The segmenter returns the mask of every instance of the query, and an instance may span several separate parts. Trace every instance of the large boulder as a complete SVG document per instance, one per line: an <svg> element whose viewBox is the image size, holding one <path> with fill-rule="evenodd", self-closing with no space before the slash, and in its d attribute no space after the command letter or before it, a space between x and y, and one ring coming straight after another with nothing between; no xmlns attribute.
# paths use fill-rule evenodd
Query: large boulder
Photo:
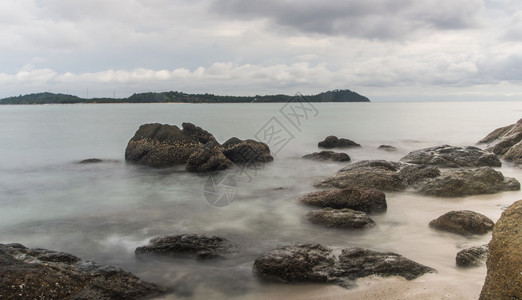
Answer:
<svg viewBox="0 0 522 300"><path fill-rule="evenodd" d="M162 289L153 284L142 281L132 274L115 267L98 265L94 263L84 261L70 254L42 249L31 249L19 244L0 244L0 298L5 299L142 299L151 297L162 293Z"/></svg>
<svg viewBox="0 0 522 300"><path fill-rule="evenodd" d="M157 255L174 257L206 259L223 257L223 255L229 254L235 250L235 246L228 240L220 237L195 234L185 234L181 235L174 235L154 238L150 240L149 244L135 249L135 254L140 256L147 255Z"/></svg>
<svg viewBox="0 0 522 300"><path fill-rule="evenodd" d="M516 164L522 164L522 118L517 123L497 129L492 132L479 142L479 144L489 144L486 150L502 157L503 158Z"/></svg>
<svg viewBox="0 0 522 300"><path fill-rule="evenodd" d="M478 266L484 263L487 257L489 252L488 245L483 245L481 246L477 246L461 250L457 253L456 258L456 265L462 267L467 267Z"/></svg>
<svg viewBox="0 0 522 300"><path fill-rule="evenodd" d="M458 147L447 145L442 146L427 148L411 152L400 160L403 162L415 164L434 165L439 167L448 168L471 167L480 167L484 166L497 167L501 167L501 162L496 156L486 152L476 147Z"/></svg>
<svg viewBox="0 0 522 300"><path fill-rule="evenodd" d="M317 224L325 225L326 227L330 227L350 229L359 229L369 227L373 227L375 224L374 220L367 215L367 214L363 212L345 208L343 209L323 208L323 209L311 211L312 212L307 213L306 218L311 222Z"/></svg>
<svg viewBox="0 0 522 300"><path fill-rule="evenodd" d="M249 140L243 140L233 137L226 141L223 145L223 152L226 157L233 162L245 166L254 166L258 163L264 163L273 161L273 157L270 152L269 146L265 143L248 139Z"/></svg>
<svg viewBox="0 0 522 300"><path fill-rule="evenodd" d="M504 177L502 173L489 167L483 167L479 168L459 169L448 170L440 176L426 180L417 185L417 190L422 194L441 197L459 197L471 195L490 194L506 191L511 191L520 190L520 184L516 179Z"/></svg>
<svg viewBox="0 0 522 300"><path fill-rule="evenodd" d="M346 188L347 189L312 192L299 198L299 201L305 204L318 207L340 209L345 208L360 211L367 213L378 213L386 211L387 208L386 197L384 193L375 189L368 189Z"/></svg>
<svg viewBox="0 0 522 300"><path fill-rule="evenodd" d="M347 162L351 160L348 154L340 152L328 151L322 151L320 152L316 152L309 154L303 156L302 158L307 159L323 161L329 160L332 161L343 162Z"/></svg>
<svg viewBox="0 0 522 300"><path fill-rule="evenodd" d="M461 211L451 211L430 222L429 225L433 228L454 233L463 235L480 234L484 234L493 229L494 223L491 219L484 215L468 210L463 210Z"/></svg>
<svg viewBox="0 0 522 300"><path fill-rule="evenodd" d="M281 247L264 254L256 259L254 265L255 272L262 277L288 282L303 282L334 283L343 286L349 286L358 278L374 275L383 276L400 276L410 280L435 270L412 261L394 253L385 253L359 248L351 248L343 249L339 257L334 256L330 248L317 244L301 244Z"/></svg>
<svg viewBox="0 0 522 300"><path fill-rule="evenodd" d="M351 140L343 138L339 138L335 136L327 136L324 141L319 142L318 145L321 148L329 148L327 149L334 148L346 148L357 147L361 147L361 145Z"/></svg>
<svg viewBox="0 0 522 300"><path fill-rule="evenodd" d="M519 200L506 209L502 214L493 229L492 239L489 244L489 255L487 261L487 274L483 288L480 297L481 300L506 299L522 299L522 200Z"/></svg>

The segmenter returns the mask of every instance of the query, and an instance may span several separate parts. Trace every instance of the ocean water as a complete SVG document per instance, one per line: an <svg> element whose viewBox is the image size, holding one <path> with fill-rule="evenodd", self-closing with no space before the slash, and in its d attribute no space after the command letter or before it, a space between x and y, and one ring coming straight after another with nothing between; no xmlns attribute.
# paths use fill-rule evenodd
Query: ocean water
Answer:
<svg viewBox="0 0 522 300"><path fill-rule="evenodd" d="M366 159L398 160L409 152L421 148L446 144L459 146L472 145L494 129L516 122L522 115L520 102L411 103L321 103L299 108L275 104L151 104L0 106L0 243L21 243L29 247L37 247L69 252L84 259L121 267L144 279L165 286L170 292L164 299L268 299L309 298L337 299L344 295L350 298L351 292L341 288L321 285L289 285L261 282L252 275L252 264L257 256L278 246L299 242L318 242L336 249L353 246L395 252L436 269L438 273L423 276L411 283L410 295L436 299L477 299L486 274L486 266L464 269L455 267L455 255L460 249L488 243L492 235L465 237L429 229L428 222L450 210L469 209L482 213L496 221L505 207L522 197L522 192L507 192L490 195L446 199L423 196L411 192L387 193L388 211L373 217L377 224L375 228L359 231L329 229L308 223L303 216L312 209L297 203L297 198L316 189L312 185L315 179L331 175L347 164L302 160L302 155L318 151L317 143L329 135L349 138L361 144L363 148L346 150L354 162ZM268 142L276 153L274 162L247 170L236 168L221 173L234 179L237 185L229 205L214 207L205 199L205 187L210 175L186 173L182 167L155 169L124 163L124 153L127 143L141 124L152 122L180 125L184 122L191 122L209 131L222 143L231 137L258 138ZM133 250L155 236L183 233L203 233L225 237L240 247L240 254L227 260L203 261L179 259L137 260ZM390 279L371 278L359 281L360 288L370 289L388 283ZM522 181L522 170L505 163L500 169L504 174ZM106 160L98 164L77 164L81 160L94 157ZM396 153L376 149L381 143L397 147ZM443 288L425 290L429 285Z"/></svg>

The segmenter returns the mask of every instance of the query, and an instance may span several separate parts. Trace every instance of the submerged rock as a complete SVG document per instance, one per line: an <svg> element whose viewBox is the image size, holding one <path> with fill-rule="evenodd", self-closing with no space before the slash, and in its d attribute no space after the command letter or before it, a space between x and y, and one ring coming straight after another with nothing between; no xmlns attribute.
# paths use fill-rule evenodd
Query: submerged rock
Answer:
<svg viewBox="0 0 522 300"><path fill-rule="evenodd" d="M94 263L83 261L71 254L42 249L31 249L19 244L0 244L0 298L5 299L142 299L160 294L163 290L156 285L142 281L132 274L115 267L98 265Z"/></svg>
<svg viewBox="0 0 522 300"><path fill-rule="evenodd" d="M479 142L479 144L489 144L486 150L502 157L503 158L516 164L522 164L522 118L517 123L497 129L492 132Z"/></svg>
<svg viewBox="0 0 522 300"><path fill-rule="evenodd" d="M380 150L389 151L387 152L392 152L397 151L397 148L393 146L389 145L381 145L376 149Z"/></svg>
<svg viewBox="0 0 522 300"><path fill-rule="evenodd" d="M465 249L458 252L456 256L456 265L462 267L467 267L476 266L480 265L485 262L489 252L488 245L481 245L483 246L478 246Z"/></svg>
<svg viewBox="0 0 522 300"><path fill-rule="evenodd" d="M81 164L99 163L103 162L103 160L98 158L88 158L90 159L85 159L79 162Z"/></svg>
<svg viewBox="0 0 522 300"><path fill-rule="evenodd" d="M489 244L489 255L487 261L487 274L484 285L481 292L480 300L499 299L522 299L522 199L513 204L504 211L494 227L491 240Z"/></svg>
<svg viewBox="0 0 522 300"><path fill-rule="evenodd" d="M305 217L312 223L324 225L328 227L342 228L351 229L357 229L374 226L375 224L374 220L365 213L361 211L358 211L346 208L342 209L324 208L325 209L316 210L309 212Z"/></svg>
<svg viewBox="0 0 522 300"><path fill-rule="evenodd" d="M403 162L415 164L433 165L445 168L474 167L483 167L481 166L497 167L501 167L501 162L496 156L486 152L476 147L458 147L447 145L442 146L427 148L411 152L400 160Z"/></svg>
<svg viewBox="0 0 522 300"><path fill-rule="evenodd" d="M342 162L346 162L351 160L348 154L331 151L323 151L319 152L315 152L311 154L304 155L302 158L323 161L328 160Z"/></svg>
<svg viewBox="0 0 522 300"><path fill-rule="evenodd" d="M273 161L273 157L270 152L269 146L264 143L248 139L249 140L243 140L233 137L226 141L223 145L223 154L230 160L235 163L246 166L253 165L257 163L264 163Z"/></svg>
<svg viewBox="0 0 522 300"><path fill-rule="evenodd" d="M461 211L451 211L430 222L429 225L436 229L450 232L463 235L478 234L484 234L493 229L494 223L491 219L482 214L467 210L463 210Z"/></svg>
<svg viewBox="0 0 522 300"><path fill-rule="evenodd" d="M459 197L471 195L490 194L506 191L513 191L520 190L520 184L515 178L505 178L502 173L489 167L480 167L482 168L461 169L449 170L445 172L440 176L426 180L417 186L417 190L422 194L441 197Z"/></svg>
<svg viewBox="0 0 522 300"><path fill-rule="evenodd" d="M386 211L387 208L386 197L384 193L375 189L362 189L349 188L345 189L313 192L299 198L299 201L308 205L326 208L342 209L345 208L360 211L367 213L378 213Z"/></svg>
<svg viewBox="0 0 522 300"><path fill-rule="evenodd" d="M324 141L318 143L318 146L322 148L344 148L357 147L361 147L361 145L351 140L343 138L338 138L335 136L327 136Z"/></svg>
<svg viewBox="0 0 522 300"><path fill-rule="evenodd" d="M175 257L193 257L201 259L218 258L235 250L235 246L229 241L220 237L195 234L185 234L181 235L174 235L162 237L158 237L151 239L148 245L136 248L135 253L138 255L144 255L148 254Z"/></svg>
<svg viewBox="0 0 522 300"><path fill-rule="evenodd" d="M397 254L380 252L359 248L350 248L344 249L337 259L330 248L314 243L280 247L265 254L256 259L254 265L254 271L259 275L265 278L274 279L289 282L304 282L333 283L348 287L353 280L371 275L386 276L400 276L410 280L435 270L412 261Z"/></svg>

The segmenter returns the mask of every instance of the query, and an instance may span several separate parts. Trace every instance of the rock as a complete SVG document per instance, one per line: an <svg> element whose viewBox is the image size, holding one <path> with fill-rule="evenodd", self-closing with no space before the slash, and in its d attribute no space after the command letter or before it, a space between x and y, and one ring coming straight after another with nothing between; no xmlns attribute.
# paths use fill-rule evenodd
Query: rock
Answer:
<svg viewBox="0 0 522 300"><path fill-rule="evenodd" d="M484 234L493 229L494 222L490 219L482 214L467 210L460 211L451 211L430 222L429 225L433 228L454 233L463 235L480 234Z"/></svg>
<svg viewBox="0 0 522 300"><path fill-rule="evenodd" d="M254 165L257 163L264 163L273 161L273 157L267 144L260 142L248 139L249 140L241 140L237 138L233 137L225 142L223 145L224 150L223 151L224 155L233 162L242 165L247 166Z"/></svg>
<svg viewBox="0 0 522 300"><path fill-rule="evenodd" d="M254 270L262 277L270 279L277 279L288 282L315 282L324 283L329 280L328 273L334 268L335 258L332 254L332 250L319 244L310 243L308 244L300 244L289 246L284 246L271 251L257 258L254 263Z"/></svg>
<svg viewBox="0 0 522 300"><path fill-rule="evenodd" d="M323 151L319 152L315 152L311 154L307 154L301 158L323 161L328 160L341 162L345 162L350 161L350 158L348 154L344 153L340 153L332 151Z"/></svg>
<svg viewBox="0 0 522 300"><path fill-rule="evenodd" d="M518 200L505 210L497 222L493 230L492 238L489 244L489 255L487 261L487 275L481 293L479 300L500 299L522 299L522 200Z"/></svg>
<svg viewBox="0 0 522 300"><path fill-rule="evenodd" d="M372 166L371 163L376 162L376 163L385 161L364 161L367 165L360 163L351 165L338 171L336 175L324 178L314 183L314 187L329 188L373 188L385 191L401 191L406 188L406 184L403 178L397 174L397 170L392 164L386 165L378 165Z"/></svg>
<svg viewBox="0 0 522 300"><path fill-rule="evenodd" d="M457 253L456 258L456 265L461 267L465 267L476 266L480 265L485 261L487 257L489 252L488 245L483 245L481 246L473 247L462 250Z"/></svg>
<svg viewBox="0 0 522 300"><path fill-rule="evenodd" d="M188 171L199 172L205 172L221 170L226 169L232 165L232 162L226 158L222 151L223 151L223 147L214 141L209 141L202 147L194 151L189 157L187 161L185 166Z"/></svg>
<svg viewBox="0 0 522 300"><path fill-rule="evenodd" d="M90 159L86 159L79 162L81 164L98 163L104 162L103 161L102 159L94 158L88 158Z"/></svg>
<svg viewBox="0 0 522 300"><path fill-rule="evenodd" d="M500 156L505 159L513 162L518 165L518 164L522 164L522 118L517 123L497 129L492 132L478 143L485 143L489 144L486 150Z"/></svg>
<svg viewBox="0 0 522 300"><path fill-rule="evenodd" d="M328 207L336 209L341 209L346 208L367 213L378 213L386 211L387 208L386 197L384 193L375 189L363 189L348 188L344 189L338 190L321 191L310 193L300 198L299 201L305 204L324 208Z"/></svg>
<svg viewBox="0 0 522 300"><path fill-rule="evenodd" d="M193 234L184 234L182 235L174 235L162 237L158 237L151 239L148 245L136 248L135 253L138 255L150 254L174 257L194 257L200 259L219 258L234 251L235 247L231 242L221 237Z"/></svg>
<svg viewBox="0 0 522 300"><path fill-rule="evenodd" d="M149 124L141 125L140 127L128 144L125 153L125 160L153 167L166 167L178 164L182 164L186 163L192 153L199 149L210 140L214 140L209 133L189 123L183 123L183 130L180 130L177 126L157 124Z"/></svg>
<svg viewBox="0 0 522 300"><path fill-rule="evenodd" d="M358 229L366 227L371 227L375 225L374 220L369 217L366 213L349 209L343 209L323 208L325 209L316 210L309 212L305 217L312 223L324 225L328 227L344 228L353 229Z"/></svg>
<svg viewBox="0 0 522 300"><path fill-rule="evenodd" d="M335 136L327 136L324 141L318 143L318 146L322 148L342 148L357 147L361 147L361 145L350 140L344 138L340 138L340 139Z"/></svg>
<svg viewBox="0 0 522 300"><path fill-rule="evenodd" d="M353 164L351 164L339 170L338 173L340 173L363 168L370 168L383 169L383 170L396 172L406 165L402 163L398 162L394 162L382 160L364 160Z"/></svg>
<svg viewBox="0 0 522 300"><path fill-rule="evenodd" d="M274 279L290 282L334 283L343 286L348 286L350 282L359 278L372 275L387 276L401 276L409 280L416 278L426 273L436 271L431 268L414 262L394 253L385 253L359 248L353 248L343 249L338 258L333 255L331 249L319 244L311 243L280 247L261 256L255 260L254 269L257 274L265 278Z"/></svg>
<svg viewBox="0 0 522 300"><path fill-rule="evenodd" d="M520 190L520 184L515 178L505 178L502 173L489 167L480 167L482 168L461 169L449 170L445 172L440 176L426 180L417 186L417 190L422 194L441 197L459 197L471 195L487 194L491 194L503 191L511 191Z"/></svg>
<svg viewBox="0 0 522 300"><path fill-rule="evenodd" d="M408 185L414 185L426 179L433 178L437 177L441 175L441 173L439 169L433 166L425 165L406 165L398 171L398 175L402 177Z"/></svg>
<svg viewBox="0 0 522 300"><path fill-rule="evenodd" d="M397 151L397 148L390 145L381 145L376 149L380 150L389 151L387 152L392 152Z"/></svg>
<svg viewBox="0 0 522 300"><path fill-rule="evenodd" d="M82 261L78 258L70 254L43 249L30 249L18 244L0 244L0 298L5 299L141 299L156 296L163 292L161 288L153 284L142 281L132 274L111 266L103 266L90 262Z"/></svg>
<svg viewBox="0 0 522 300"><path fill-rule="evenodd" d="M339 267L335 273L335 277L346 277L350 279L355 279L372 275L387 276L401 276L408 280L414 279L426 273L436 272L434 269L417 263L397 254L389 252L379 252L361 248L348 248L342 250L339 260Z"/></svg>
<svg viewBox="0 0 522 300"><path fill-rule="evenodd" d="M433 165L446 168L473 167L489 166L492 167L500 167L502 162L494 155L486 152L478 148L469 146L464 148L447 145L422 149L411 152L400 160L403 162L417 164Z"/></svg>

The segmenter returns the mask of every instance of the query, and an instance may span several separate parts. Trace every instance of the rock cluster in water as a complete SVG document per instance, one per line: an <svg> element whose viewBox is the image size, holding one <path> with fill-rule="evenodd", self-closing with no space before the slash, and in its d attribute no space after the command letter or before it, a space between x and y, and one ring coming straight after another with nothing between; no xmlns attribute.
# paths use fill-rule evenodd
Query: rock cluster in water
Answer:
<svg viewBox="0 0 522 300"><path fill-rule="evenodd" d="M268 162L273 160L268 146L264 143L251 140L244 141L237 138L231 138L222 145L208 132L190 123L183 123L181 129L174 125L164 125L156 123L142 125L129 142L125 151L125 160L153 167L166 167L185 163L185 167L188 171L203 172L223 170L229 168L234 163L245 165Z"/></svg>
<svg viewBox="0 0 522 300"><path fill-rule="evenodd" d="M479 144L488 144L486 150L495 154L508 161L511 161L517 165L522 165L522 118L517 123L496 129L480 141Z"/></svg>
<svg viewBox="0 0 522 300"><path fill-rule="evenodd" d="M70 254L42 249L31 249L19 244L0 244L0 299L142 299L160 294L164 291L156 285L142 281L132 274L115 267L98 265L91 262L83 261L79 258Z"/></svg>

